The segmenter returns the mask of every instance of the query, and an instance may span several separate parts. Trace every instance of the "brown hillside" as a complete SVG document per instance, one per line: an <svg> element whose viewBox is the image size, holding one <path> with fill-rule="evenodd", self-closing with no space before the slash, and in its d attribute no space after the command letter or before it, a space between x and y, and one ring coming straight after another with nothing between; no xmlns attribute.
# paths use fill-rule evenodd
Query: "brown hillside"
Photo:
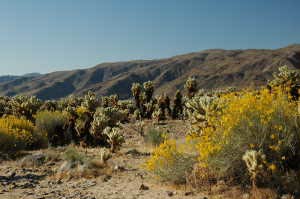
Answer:
<svg viewBox="0 0 300 199"><path fill-rule="evenodd" d="M205 88L219 88L231 86L241 87L254 86L258 86L264 84L272 77L272 73L277 70L279 66L287 65L293 68L300 68L300 45L292 45L284 48L273 50L258 50L254 49L246 50L223 50L219 49L213 50L209 50L177 56L166 59L109 63L104 63L88 69L55 72L35 77L24 77L0 83L0 94L12 96L18 94L35 95L42 99L55 99L64 97L70 94L80 95L89 90L93 90L99 95L107 95L117 93L122 98L128 98L130 95L130 87L133 82L142 82L150 80L154 81L156 89L156 94L164 92L171 94L177 89L182 89L185 81L190 76L196 76L200 87Z"/></svg>

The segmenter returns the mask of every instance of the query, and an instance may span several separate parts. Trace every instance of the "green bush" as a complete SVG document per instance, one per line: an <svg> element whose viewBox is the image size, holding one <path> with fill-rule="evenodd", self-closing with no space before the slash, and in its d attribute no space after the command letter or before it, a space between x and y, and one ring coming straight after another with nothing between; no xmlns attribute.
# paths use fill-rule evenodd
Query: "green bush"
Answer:
<svg viewBox="0 0 300 199"><path fill-rule="evenodd" d="M65 140L64 133L64 126L67 122L68 120L68 116L64 113L58 111L52 112L48 111L44 111L42 112L38 112L36 116L36 131L46 134L50 145L59 145L64 144Z"/></svg>
<svg viewBox="0 0 300 199"><path fill-rule="evenodd" d="M155 128L151 128L151 130L150 128L146 134L145 133L144 140L145 142L151 144L153 146L157 146L161 144L165 140L166 134L162 131L159 129Z"/></svg>

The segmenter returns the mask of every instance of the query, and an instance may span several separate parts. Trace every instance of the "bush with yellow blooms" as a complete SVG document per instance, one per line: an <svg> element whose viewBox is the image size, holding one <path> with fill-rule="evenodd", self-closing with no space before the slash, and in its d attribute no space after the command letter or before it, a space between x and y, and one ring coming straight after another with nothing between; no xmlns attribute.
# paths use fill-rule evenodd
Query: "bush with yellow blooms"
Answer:
<svg viewBox="0 0 300 199"><path fill-rule="evenodd" d="M202 130L201 136L197 137L199 154L199 162L201 166L209 168L217 173L220 178L229 177L236 179L240 182L249 182L249 174L245 163L243 160L243 156L247 151L252 150L259 151L265 155L265 159L259 167L264 168L265 176L259 180L263 183L273 184L278 187L285 173L299 169L299 165L296 163L300 161L300 118L297 111L297 102L293 101L287 91L273 88L272 93L267 89L262 89L258 91L250 91L238 92L226 94L220 97L217 102L221 108L216 111L207 118L209 124L208 127Z"/></svg>
<svg viewBox="0 0 300 199"><path fill-rule="evenodd" d="M26 149L32 149L37 147L41 147L45 144L46 136L41 133L39 133L35 131L33 123L31 121L13 116L8 116L6 117L0 118L0 151L3 152L13 152Z"/></svg>

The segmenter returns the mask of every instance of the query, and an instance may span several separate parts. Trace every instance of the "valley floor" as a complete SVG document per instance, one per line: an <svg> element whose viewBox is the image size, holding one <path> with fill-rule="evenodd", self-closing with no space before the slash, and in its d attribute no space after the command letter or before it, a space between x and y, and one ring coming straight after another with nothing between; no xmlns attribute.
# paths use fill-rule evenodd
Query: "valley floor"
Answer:
<svg viewBox="0 0 300 199"><path fill-rule="evenodd" d="M108 162L109 168L101 175L95 178L74 178L70 179L66 178L58 178L55 174L57 170L63 162L62 160L47 162L41 166L27 167L21 165L21 160L9 161L2 161L0 164L0 199L17 199L21 198L26 199L99 199L160 199L169 198L180 199L184 198L189 199L195 198L199 199L204 198L247 198L247 194L243 194L236 188L218 187L214 189L218 190L213 194L192 192L190 189L183 187L177 187L164 184L155 179L142 168L143 163L150 156L151 148L146 146L141 136L136 132L131 124L127 124L124 129L126 133L126 142L119 152L112 157ZM172 121L162 127L168 129L174 137L180 138L184 133L187 128L184 122L180 121ZM97 148L92 148L86 149L79 147L80 151L90 157L97 157L99 154ZM49 149L38 151L31 151L30 154L46 154ZM60 153L65 149L61 148L50 149Z"/></svg>

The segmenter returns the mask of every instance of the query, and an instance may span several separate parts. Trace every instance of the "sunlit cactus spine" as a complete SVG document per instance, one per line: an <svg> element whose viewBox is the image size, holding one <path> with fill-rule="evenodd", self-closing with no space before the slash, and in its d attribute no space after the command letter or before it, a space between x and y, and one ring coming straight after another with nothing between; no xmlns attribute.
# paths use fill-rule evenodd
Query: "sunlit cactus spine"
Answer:
<svg viewBox="0 0 300 199"><path fill-rule="evenodd" d="M151 101L153 93L154 93L154 86L152 81L146 81L148 82L144 82L143 85L144 90L146 97L146 102L149 103Z"/></svg>
<svg viewBox="0 0 300 199"><path fill-rule="evenodd" d="M177 89L173 102L173 106L172 117L173 119L177 119L181 117L179 116L182 116L183 112L183 104L182 95L180 91L178 90Z"/></svg>
<svg viewBox="0 0 300 199"><path fill-rule="evenodd" d="M184 88L185 86L185 88L187 91L188 98L192 98L195 94L197 91L197 83L195 78L193 77L189 77L186 82Z"/></svg>

